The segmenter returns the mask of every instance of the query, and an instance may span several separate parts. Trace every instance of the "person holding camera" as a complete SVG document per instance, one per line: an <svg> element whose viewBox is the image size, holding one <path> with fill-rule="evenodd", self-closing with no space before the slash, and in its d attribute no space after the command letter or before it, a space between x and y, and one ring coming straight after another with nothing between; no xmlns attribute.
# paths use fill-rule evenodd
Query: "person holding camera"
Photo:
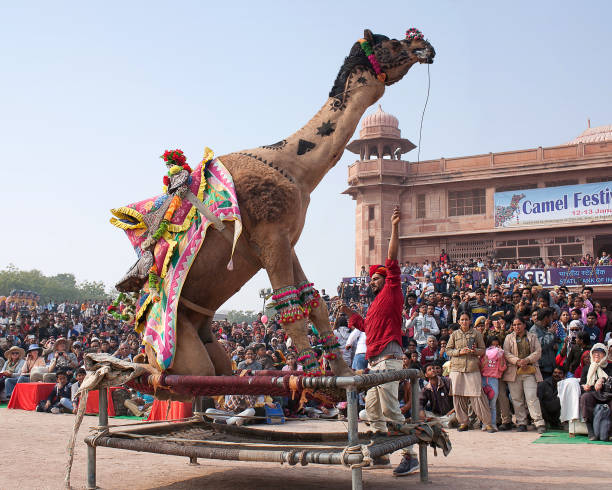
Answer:
<svg viewBox="0 0 612 490"><path fill-rule="evenodd" d="M487 432L492 433L496 432L491 420L491 412L489 406L489 401L483 391L482 386L480 367L480 358L485 352L485 345L483 335L477 330L472 327L471 319L472 315L467 311L463 311L459 317L460 328L453 331L448 341L446 353L451 359L450 376L453 399L460 431L465 431L469 429L468 402L470 403L476 415Z"/></svg>
<svg viewBox="0 0 612 490"><path fill-rule="evenodd" d="M78 366L76 355L68 350L68 340L63 337L59 337L54 344L54 351L52 359L49 365L49 372L43 375L43 382L55 382L55 373L62 370L71 376L74 371Z"/></svg>

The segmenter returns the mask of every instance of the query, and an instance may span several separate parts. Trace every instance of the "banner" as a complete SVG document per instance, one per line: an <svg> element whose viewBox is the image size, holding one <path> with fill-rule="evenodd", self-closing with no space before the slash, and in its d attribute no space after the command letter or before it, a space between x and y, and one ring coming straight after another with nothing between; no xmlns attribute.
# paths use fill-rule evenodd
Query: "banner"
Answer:
<svg viewBox="0 0 612 490"><path fill-rule="evenodd" d="M504 228L557 223L579 222L599 220L612 220L612 182L599 183L520 190L495 193L494 199L495 209L495 228Z"/></svg>
<svg viewBox="0 0 612 490"><path fill-rule="evenodd" d="M511 270L503 270L501 273L505 282L511 282L515 279L521 281L532 282L548 288L555 286L568 286L587 285L591 286L612 284L612 266L579 266L581 267L561 268L535 269ZM472 272L475 281L478 282L488 273L479 271Z"/></svg>
<svg viewBox="0 0 612 490"><path fill-rule="evenodd" d="M359 276L355 277L343 277L341 282L352 285L356 283L359 284L363 282L369 285L370 280L370 276ZM417 279L414 276L406 274L401 274L401 281L407 280L409 282L413 282ZM422 280L424 279L420 278Z"/></svg>

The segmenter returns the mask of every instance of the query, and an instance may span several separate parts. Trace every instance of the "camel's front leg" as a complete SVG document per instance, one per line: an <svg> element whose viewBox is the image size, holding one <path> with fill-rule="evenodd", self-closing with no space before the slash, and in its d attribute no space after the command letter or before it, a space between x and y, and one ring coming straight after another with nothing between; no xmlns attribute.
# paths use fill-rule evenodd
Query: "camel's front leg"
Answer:
<svg viewBox="0 0 612 490"><path fill-rule="evenodd" d="M298 259L294 251L292 252L293 272L294 278L298 285L298 289L300 293L300 299L305 312L314 324L322 339L326 350L324 354L330 365L333 372L336 376L353 376L353 372L344 360L338 344L338 340L334 333L329 321L329 314L327 306L324 300L320 297L318 292L308 281L302 269Z"/></svg>
<svg viewBox="0 0 612 490"><path fill-rule="evenodd" d="M307 336L306 317L299 298L293 272L291 246L287 239L281 238L271 243L268 239L265 247L259 247L267 252L259 257L267 272L274 291L273 300L282 325L285 330L291 338L298 351L299 360L307 373L316 373L320 371L319 364Z"/></svg>

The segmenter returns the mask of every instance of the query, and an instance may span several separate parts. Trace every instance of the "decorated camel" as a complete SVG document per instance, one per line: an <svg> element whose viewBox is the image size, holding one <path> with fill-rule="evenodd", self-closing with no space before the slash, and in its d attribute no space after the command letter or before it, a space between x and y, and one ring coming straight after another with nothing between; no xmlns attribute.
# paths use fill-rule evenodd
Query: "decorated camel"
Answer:
<svg viewBox="0 0 612 490"><path fill-rule="evenodd" d="M306 371L316 375L319 364L307 337L307 321L312 321L322 338L324 354L336 376L349 375L353 373L343 360L329 321L328 310L302 268L294 248L302 231L311 194L325 175L338 161L364 112L382 96L386 87L399 81L415 63L432 63L436 51L417 29L410 29L401 41L364 30L364 37L354 44L340 69L328 98L321 109L298 131L276 143L224 155L213 161L210 154L204 157L201 181L220 182L232 180L239 209L218 218L207 213L213 224L199 248L192 247L192 263L174 263L169 266L188 271L183 284L176 286L169 282L168 294L177 296L176 310L170 320L176 324L175 332L166 333L175 349L171 361L164 365L160 360L160 353L147 348L148 359L156 369L183 375L231 375L231 363L223 347L216 339L211 327L214 312L262 268L266 270L274 291L273 299L282 325L294 342ZM138 215L144 223L146 216L126 208L115 215L125 218L114 224L141 234L140 265L145 261L148 268L153 262L147 252L164 246L172 251L173 241L168 237L168 245L161 239L170 229L183 234L188 233L180 224L160 226L162 214L170 217L182 200L195 204L184 207L192 219L206 218L202 205L196 206L194 196L203 199L199 192L200 174L186 167L182 153L163 156L175 173L165 180L167 193L174 192L180 197L149 205L159 217L147 225L128 221ZM146 316L145 306L151 297L142 295L134 308ZM118 288L127 291L134 288L128 277ZM215 173L221 161L230 176ZM205 165L211 166L207 177L203 174ZM154 279L147 287L157 287ZM134 272L131 277L143 278ZM184 177L172 180L176 174Z"/></svg>

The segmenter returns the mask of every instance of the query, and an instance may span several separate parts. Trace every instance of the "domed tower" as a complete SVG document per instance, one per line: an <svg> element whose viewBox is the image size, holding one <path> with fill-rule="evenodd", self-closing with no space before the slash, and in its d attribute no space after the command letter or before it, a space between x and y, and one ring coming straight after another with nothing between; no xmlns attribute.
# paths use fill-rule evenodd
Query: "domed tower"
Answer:
<svg viewBox="0 0 612 490"><path fill-rule="evenodd" d="M358 139L354 140L347 145L348 150L359 155L359 160L349 167L349 188L343 193L351 195L356 202L355 259L355 273L358 274L361 267L384 262L387 253L388 241L391 232L390 217L395 206L401 205L400 199L407 188L404 184L407 174L408 162L401 160L401 155L410 151L416 147L410 140L401 137L398 119L392 115L384 112L379 104L377 110L363 119Z"/></svg>
<svg viewBox="0 0 612 490"><path fill-rule="evenodd" d="M361 160L370 160L374 155L374 158L383 158L386 156L394 160L398 160L401 155L410 151L416 147L413 143L406 139L401 139L401 132L398 119L392 115L384 112L379 104L377 111L365 117L362 122L362 127L360 131L360 138L351 142L347 147L348 150L359 155Z"/></svg>

